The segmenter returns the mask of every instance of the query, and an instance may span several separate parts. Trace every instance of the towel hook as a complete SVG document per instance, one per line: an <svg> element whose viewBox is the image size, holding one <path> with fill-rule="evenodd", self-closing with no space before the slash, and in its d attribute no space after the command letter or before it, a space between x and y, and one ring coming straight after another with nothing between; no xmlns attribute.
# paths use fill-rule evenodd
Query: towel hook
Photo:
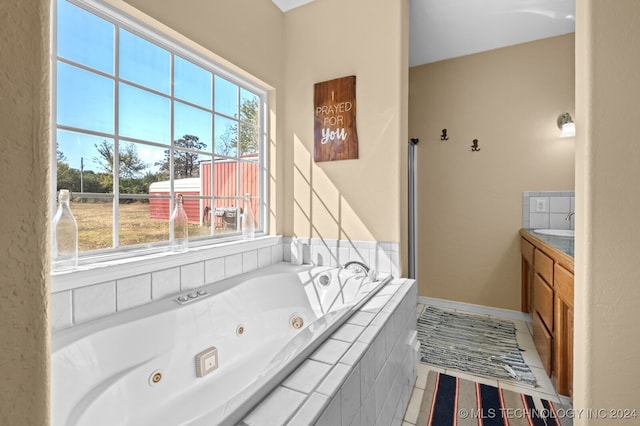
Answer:
<svg viewBox="0 0 640 426"><path fill-rule="evenodd" d="M478 146L478 139L475 139L471 142L473 142L473 145L471 147L471 151L475 152L480 151L480 148Z"/></svg>
<svg viewBox="0 0 640 426"><path fill-rule="evenodd" d="M447 134L447 129L445 128L446 129L442 129L442 133L440 137L441 142L442 141L446 141L450 139L449 138Z"/></svg>

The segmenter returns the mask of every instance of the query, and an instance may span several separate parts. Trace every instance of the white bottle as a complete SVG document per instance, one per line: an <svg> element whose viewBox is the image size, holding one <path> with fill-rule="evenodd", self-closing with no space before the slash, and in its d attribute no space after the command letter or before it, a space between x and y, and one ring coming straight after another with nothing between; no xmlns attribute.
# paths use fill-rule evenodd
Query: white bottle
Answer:
<svg viewBox="0 0 640 426"><path fill-rule="evenodd" d="M175 252L185 252L188 248L188 218L183 206L183 198L182 194L176 194L176 200L175 207L170 219L170 227L172 235L171 246L171 250Z"/></svg>
<svg viewBox="0 0 640 426"><path fill-rule="evenodd" d="M52 271L59 271L69 270L77 268L78 262L78 230L77 223L72 213L69 205L70 201L70 192L66 188L59 191L58 202L58 206L52 222Z"/></svg>
<svg viewBox="0 0 640 426"><path fill-rule="evenodd" d="M245 196L244 200L242 218L242 231L243 239L248 240L255 238L255 218L251 206L251 202L250 195L248 192Z"/></svg>

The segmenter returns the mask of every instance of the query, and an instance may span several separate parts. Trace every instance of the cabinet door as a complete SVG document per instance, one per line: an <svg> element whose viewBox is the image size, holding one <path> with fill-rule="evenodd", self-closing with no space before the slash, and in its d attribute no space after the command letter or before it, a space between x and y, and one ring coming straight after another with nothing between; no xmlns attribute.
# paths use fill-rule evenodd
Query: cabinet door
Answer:
<svg viewBox="0 0 640 426"><path fill-rule="evenodd" d="M525 239L521 237L521 311L528 313L532 311L533 288L532 290L534 267L533 269L534 246Z"/></svg>
<svg viewBox="0 0 640 426"><path fill-rule="evenodd" d="M556 263L554 266L554 288L557 296L563 299L565 303L572 307L573 307L574 295L574 277L573 273L569 271L562 266Z"/></svg>
<svg viewBox="0 0 640 426"><path fill-rule="evenodd" d="M539 315L535 312L532 313L533 327L533 337L534 343L546 372L548 376L551 376L552 368L552 356L553 340L551 335L547 330Z"/></svg>
<svg viewBox="0 0 640 426"><path fill-rule="evenodd" d="M574 330L573 312L572 307L568 304L560 297L556 297L555 306L555 312L556 330L554 338L554 359L557 381L557 392L562 395L572 396L573 370L573 342Z"/></svg>
<svg viewBox="0 0 640 426"><path fill-rule="evenodd" d="M549 331L552 332L554 329L554 313L553 304L554 302L553 289L548 286L546 282L542 279L538 273L536 272L533 285L533 300L534 312L537 312Z"/></svg>
<svg viewBox="0 0 640 426"><path fill-rule="evenodd" d="M533 260L534 252L534 247L530 242L523 238L521 238L521 252L524 259L531 265L533 265L534 259Z"/></svg>

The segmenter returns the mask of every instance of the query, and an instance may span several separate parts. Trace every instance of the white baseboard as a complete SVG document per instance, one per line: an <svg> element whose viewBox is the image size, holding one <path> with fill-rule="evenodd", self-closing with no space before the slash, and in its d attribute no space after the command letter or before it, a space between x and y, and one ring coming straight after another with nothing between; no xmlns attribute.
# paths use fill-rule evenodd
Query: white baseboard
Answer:
<svg viewBox="0 0 640 426"><path fill-rule="evenodd" d="M531 322L531 318L530 314L518 311L511 310L467 303L435 298L419 296L417 301L421 304L463 311L470 313L489 315L504 318L515 320L519 320Z"/></svg>

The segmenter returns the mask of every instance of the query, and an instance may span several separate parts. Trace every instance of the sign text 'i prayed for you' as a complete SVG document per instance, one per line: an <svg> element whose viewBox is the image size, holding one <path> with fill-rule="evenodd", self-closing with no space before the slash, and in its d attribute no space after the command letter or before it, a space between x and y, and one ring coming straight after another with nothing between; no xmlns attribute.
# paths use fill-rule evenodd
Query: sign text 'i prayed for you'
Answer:
<svg viewBox="0 0 640 426"><path fill-rule="evenodd" d="M314 84L314 162L353 159L358 159L358 143L356 125L356 76L350 76Z"/></svg>

